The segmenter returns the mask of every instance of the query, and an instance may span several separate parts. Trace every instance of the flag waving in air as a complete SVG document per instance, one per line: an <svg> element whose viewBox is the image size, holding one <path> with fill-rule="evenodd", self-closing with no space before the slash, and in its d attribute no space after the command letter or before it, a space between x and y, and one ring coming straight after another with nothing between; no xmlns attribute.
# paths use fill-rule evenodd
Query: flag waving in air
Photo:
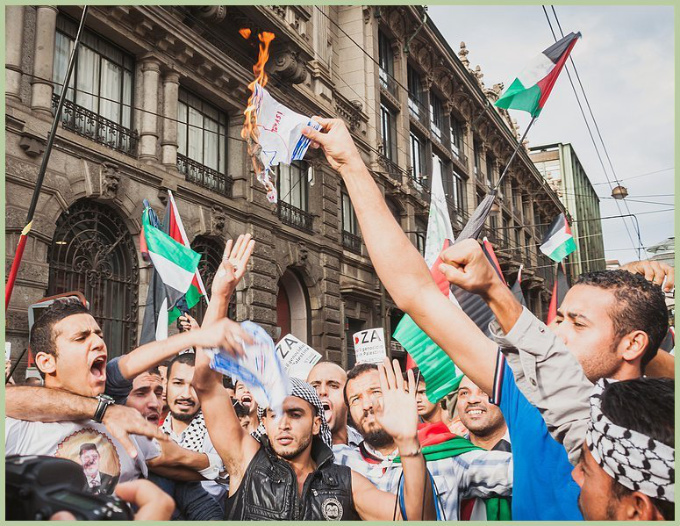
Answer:
<svg viewBox="0 0 680 526"><path fill-rule="evenodd" d="M564 214L562 212L551 224L543 238L540 251L556 262L560 262L570 254L576 250L576 244L569 225Z"/></svg>
<svg viewBox="0 0 680 526"><path fill-rule="evenodd" d="M570 287L568 279L565 270L563 261L557 265L551 299L549 305L548 312L546 320L546 324L550 324L557 316L557 312L566 294Z"/></svg>
<svg viewBox="0 0 680 526"><path fill-rule="evenodd" d="M514 109L529 112L533 117L537 117L541 112L570 53L581 34L572 32L546 49L531 62L528 66L512 83L496 102L495 106L507 109Z"/></svg>
<svg viewBox="0 0 680 526"><path fill-rule="evenodd" d="M177 242L168 235L152 225L149 218L149 208L143 211L142 219L144 236L148 255L165 288L165 297L159 310L158 315L157 327L166 329L164 336L167 337L167 331L169 311L175 308L176 304L188 291L194 278L200 258L199 254ZM159 334L157 329L156 339L162 339L163 334Z"/></svg>

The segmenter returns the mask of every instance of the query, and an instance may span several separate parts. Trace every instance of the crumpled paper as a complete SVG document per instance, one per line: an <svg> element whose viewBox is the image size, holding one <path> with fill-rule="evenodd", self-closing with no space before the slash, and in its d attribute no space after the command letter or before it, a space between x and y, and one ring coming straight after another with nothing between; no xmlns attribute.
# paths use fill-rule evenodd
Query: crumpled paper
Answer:
<svg viewBox="0 0 680 526"><path fill-rule="evenodd" d="M257 174L258 180L266 186L268 200L273 203L277 203L277 194L276 187L271 178L272 167L281 163L289 165L293 161L303 159L311 141L302 135L302 129L307 126L317 129L321 128L319 124L309 118L294 111L276 101L260 84L256 83L254 87L253 103L256 109L258 136L257 141L260 147L258 157L264 167L263 171Z"/></svg>
<svg viewBox="0 0 680 526"><path fill-rule="evenodd" d="M240 324L243 330L253 337L254 343L250 345L243 343L245 356L234 356L220 349L206 349L210 357L210 368L222 374L243 382L252 394L259 406L271 408L277 415L281 415L284 400L292 391L292 387L282 363L276 352L273 340L261 326L249 321L245 321Z"/></svg>

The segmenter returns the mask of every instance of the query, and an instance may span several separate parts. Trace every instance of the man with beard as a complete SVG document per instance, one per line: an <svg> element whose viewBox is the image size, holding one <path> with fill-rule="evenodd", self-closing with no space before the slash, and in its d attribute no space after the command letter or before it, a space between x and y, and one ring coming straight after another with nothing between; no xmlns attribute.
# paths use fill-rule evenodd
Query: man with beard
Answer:
<svg viewBox="0 0 680 526"><path fill-rule="evenodd" d="M404 471L403 507L398 507L397 497L378 490L365 478L346 467L334 464L329 427L325 420L324 410L314 388L297 378L291 378L292 394L284 399L281 415L263 407L259 410L266 433L259 442L241 427L218 374L209 369L209 357L199 350L195 384L211 435L230 475L230 494L227 503L227 520L391 520L395 517L431 520L435 518L434 499L416 435L417 420L414 399L404 389L398 364L384 363L379 376L384 396L374 415L387 430L403 457ZM237 352L236 344L230 351Z"/></svg>
<svg viewBox="0 0 680 526"><path fill-rule="evenodd" d="M467 438L475 445L486 450L503 451L511 451L510 439L506 423L498 406L490 403L489 396L476 385L465 375L458 388L457 409L461 422L468 432Z"/></svg>
<svg viewBox="0 0 680 526"><path fill-rule="evenodd" d="M192 384L195 367L195 352L186 352L175 357L168 366L168 377L167 396L169 413L161 427L162 431L170 436L171 440L180 446L191 451L204 454L208 457L210 464L208 468L198 472L208 479L200 483L208 495L204 496L200 492L194 492L194 500L202 499L198 507L196 502L185 502L192 507L185 509L178 503L178 508L186 520L213 520L223 517L223 504L227 489L223 481L218 481L220 474L224 472L224 467L220 458L212 443L206 427L198 398Z"/></svg>
<svg viewBox="0 0 680 526"><path fill-rule="evenodd" d="M394 440L375 417L376 403L382 395L377 365L369 363L363 363L356 366L348 372L344 395L352 420L364 439L357 449L346 446L335 446L334 451L337 463L348 466L362 474L383 491L396 492L402 472L402 468ZM511 455L504 452L489 452L458 447L443 458L434 459L427 462L428 471L432 474L439 499L444 512L444 520L459 520L459 500L470 497L492 498L509 495L512 490ZM431 431L448 442L454 437L442 422L433 425L440 427ZM423 448L433 435L418 432ZM408 388L415 391L415 384Z"/></svg>
<svg viewBox="0 0 680 526"><path fill-rule="evenodd" d="M157 426L160 422L163 391L162 379L159 369L155 368L139 375L132 381L132 388L126 400L125 405L132 407L138 410L146 420Z"/></svg>
<svg viewBox="0 0 680 526"><path fill-rule="evenodd" d="M326 420L331 430L333 445L348 445L354 447L358 446L363 439L357 431L348 425L348 409L343 397L344 387L347 380L347 373L338 365L332 362L319 362L311 369L306 381L315 388L323 406Z"/></svg>
<svg viewBox="0 0 680 526"><path fill-rule="evenodd" d="M659 344L667 332L667 312L660 286L666 278L666 289L672 288L673 271L659 267L651 272L655 286L625 271L602 272L587 276L566 294L554 335L527 310L522 308L488 262L477 241L468 239L451 246L441 254L443 264L438 268L452 284L479 295L488 303L499 323L492 325L493 342L458 308L442 294L421 256L396 222L372 176L368 171L344 123L339 120L315 118L323 129L304 128L303 134L322 147L331 166L339 172L349 193L371 261L392 299L467 375L499 404L509 428L516 457L513 498L513 520L577 520L582 518L577 506L579 489L571 478L571 466L563 447L550 435L551 431L567 443L572 462L578 459L580 431L573 432L574 440L561 435L566 431L563 424L586 408L592 387L583 374L593 382L602 377L615 375L619 379L640 376L648 363L654 361ZM560 345L569 349L556 364L545 357L555 355ZM557 376L548 374L549 380L540 382L541 370L548 364ZM508 365L499 356L499 343L507 357ZM552 397L558 384L569 388Z"/></svg>

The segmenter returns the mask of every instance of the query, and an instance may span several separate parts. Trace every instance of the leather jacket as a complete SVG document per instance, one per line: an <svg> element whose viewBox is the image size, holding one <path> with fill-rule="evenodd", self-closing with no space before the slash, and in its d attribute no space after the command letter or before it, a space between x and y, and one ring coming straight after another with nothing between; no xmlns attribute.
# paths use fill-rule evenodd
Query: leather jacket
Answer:
<svg viewBox="0 0 680 526"><path fill-rule="evenodd" d="M306 479L301 496L298 492L298 484L295 472L289 464L272 450L265 436L262 445L248 466L240 485L235 494L226 500L226 520L361 520L354 507L352 495L351 468L334 464L333 452L318 437L314 437L312 444L312 458L318 468Z"/></svg>

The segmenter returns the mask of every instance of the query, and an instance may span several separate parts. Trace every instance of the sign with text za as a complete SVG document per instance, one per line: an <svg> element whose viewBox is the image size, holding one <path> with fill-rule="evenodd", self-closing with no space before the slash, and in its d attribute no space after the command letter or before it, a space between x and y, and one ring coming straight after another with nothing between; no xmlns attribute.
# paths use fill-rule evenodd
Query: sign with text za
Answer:
<svg viewBox="0 0 680 526"><path fill-rule="evenodd" d="M373 328L354 333L353 338L356 360L356 364L365 363L379 363L383 361L387 354L385 345L384 328Z"/></svg>
<svg viewBox="0 0 680 526"><path fill-rule="evenodd" d="M309 369L321 359L321 354L291 334L288 334L280 340L276 346L276 351L280 358L285 369L291 374L291 371L298 368Z"/></svg>

